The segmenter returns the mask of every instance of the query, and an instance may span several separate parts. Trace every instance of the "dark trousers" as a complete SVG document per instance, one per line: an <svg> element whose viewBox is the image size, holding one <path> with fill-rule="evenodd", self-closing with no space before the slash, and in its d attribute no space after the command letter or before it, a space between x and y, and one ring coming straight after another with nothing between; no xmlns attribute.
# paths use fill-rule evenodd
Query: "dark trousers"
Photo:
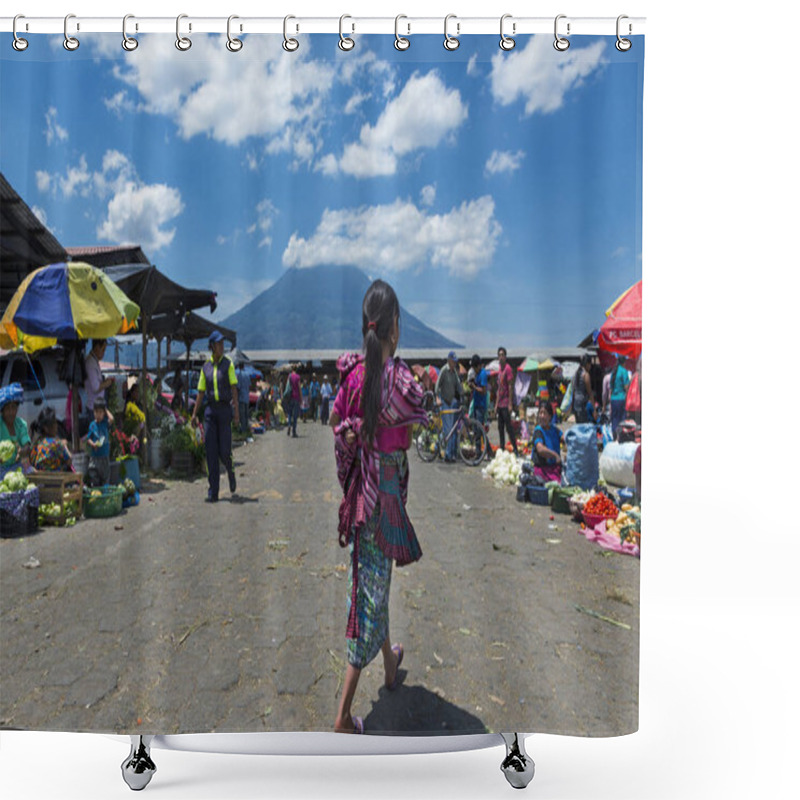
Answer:
<svg viewBox="0 0 800 800"><path fill-rule="evenodd" d="M330 397L323 397L321 400L321 405L320 420L323 425L327 425L329 420Z"/></svg>
<svg viewBox="0 0 800 800"><path fill-rule="evenodd" d="M289 409L287 414L288 422L288 428L291 429L293 435L297 436L297 422L300 411L300 401L290 398L288 402L289 404Z"/></svg>
<svg viewBox="0 0 800 800"><path fill-rule="evenodd" d="M517 454L517 448L516 441L511 422L510 408L497 408L497 414L498 432L500 449L505 450L505 431L508 431L509 440L512 445L514 453Z"/></svg>
<svg viewBox="0 0 800 800"><path fill-rule="evenodd" d="M219 493L220 473L220 460L223 463L229 475L233 473L231 424L233 415L230 404L208 404L205 413L205 442L208 471L209 491L209 496L217 497Z"/></svg>

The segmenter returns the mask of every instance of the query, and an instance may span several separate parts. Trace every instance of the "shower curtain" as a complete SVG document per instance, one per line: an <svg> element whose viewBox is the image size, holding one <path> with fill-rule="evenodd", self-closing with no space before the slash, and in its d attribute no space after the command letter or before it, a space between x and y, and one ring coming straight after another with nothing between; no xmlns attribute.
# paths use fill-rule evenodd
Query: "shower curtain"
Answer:
<svg viewBox="0 0 800 800"><path fill-rule="evenodd" d="M123 49L117 34L84 34L71 52L58 36L35 38L18 53L5 35L0 50L0 170L3 176L2 309L7 312L25 274L50 262L85 262L104 270L140 305L139 335L114 337L100 361L122 465L138 485L121 513L54 525L42 511L32 529L0 540L0 726L13 729L170 733L345 730L366 734L439 735L515 730L588 736L622 735L637 730L641 489L641 215L643 36L621 51L614 36L575 36L563 51L546 35L521 36L506 50L495 35L468 36L452 50L437 36L353 35L308 34L296 37L245 35L239 48L224 35L194 34L189 47L164 34L140 35L135 49ZM56 350L4 353L3 387L19 383L26 396L17 413L30 429L46 405L63 421L67 388L47 366L60 360ZM362 347L371 336L385 345L381 405L400 407L399 423L377 444L358 434ZM444 458L466 445L456 420L458 448L426 451L426 427L462 409L488 427L488 453L477 467ZM339 532L353 473L342 472L348 446L379 501L341 547ZM398 318L361 307L377 279L393 287ZM422 554L404 563L380 541L412 534ZM125 440L132 435L142 449L125 459ZM515 376L528 376L524 397L514 395ZM562 486L536 484L537 469ZM621 433L607 435L613 409ZM191 289L206 299L187 307Z"/></svg>

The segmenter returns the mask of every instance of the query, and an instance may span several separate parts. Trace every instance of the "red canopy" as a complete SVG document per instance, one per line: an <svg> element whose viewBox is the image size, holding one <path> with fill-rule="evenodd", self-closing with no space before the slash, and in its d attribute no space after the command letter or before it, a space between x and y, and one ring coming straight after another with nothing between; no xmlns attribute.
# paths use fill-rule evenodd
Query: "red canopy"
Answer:
<svg viewBox="0 0 800 800"><path fill-rule="evenodd" d="M627 356L635 360L641 355L642 341L642 281L639 281L620 296L606 312L607 319L600 328L597 341L600 350Z"/></svg>

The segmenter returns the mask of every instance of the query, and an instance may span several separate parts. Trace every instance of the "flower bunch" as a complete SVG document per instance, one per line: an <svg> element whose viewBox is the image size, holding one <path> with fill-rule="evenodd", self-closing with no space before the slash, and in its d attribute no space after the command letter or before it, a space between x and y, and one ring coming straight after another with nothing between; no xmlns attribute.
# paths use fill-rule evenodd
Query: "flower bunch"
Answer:
<svg viewBox="0 0 800 800"><path fill-rule="evenodd" d="M134 435L127 435L122 430L114 429L111 433L111 449L113 458L117 458L136 455L140 448L140 443L138 438Z"/></svg>

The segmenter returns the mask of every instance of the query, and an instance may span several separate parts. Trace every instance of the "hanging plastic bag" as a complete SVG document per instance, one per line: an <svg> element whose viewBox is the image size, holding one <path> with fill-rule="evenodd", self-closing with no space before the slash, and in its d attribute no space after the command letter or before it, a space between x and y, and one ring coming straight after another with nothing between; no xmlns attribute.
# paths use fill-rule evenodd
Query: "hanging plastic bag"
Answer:
<svg viewBox="0 0 800 800"><path fill-rule="evenodd" d="M567 458L565 468L566 474L565 485L572 486L579 486L584 489L590 489L595 487L599 479L599 464L596 425L586 423L575 425L567 431L564 437L567 447Z"/></svg>

